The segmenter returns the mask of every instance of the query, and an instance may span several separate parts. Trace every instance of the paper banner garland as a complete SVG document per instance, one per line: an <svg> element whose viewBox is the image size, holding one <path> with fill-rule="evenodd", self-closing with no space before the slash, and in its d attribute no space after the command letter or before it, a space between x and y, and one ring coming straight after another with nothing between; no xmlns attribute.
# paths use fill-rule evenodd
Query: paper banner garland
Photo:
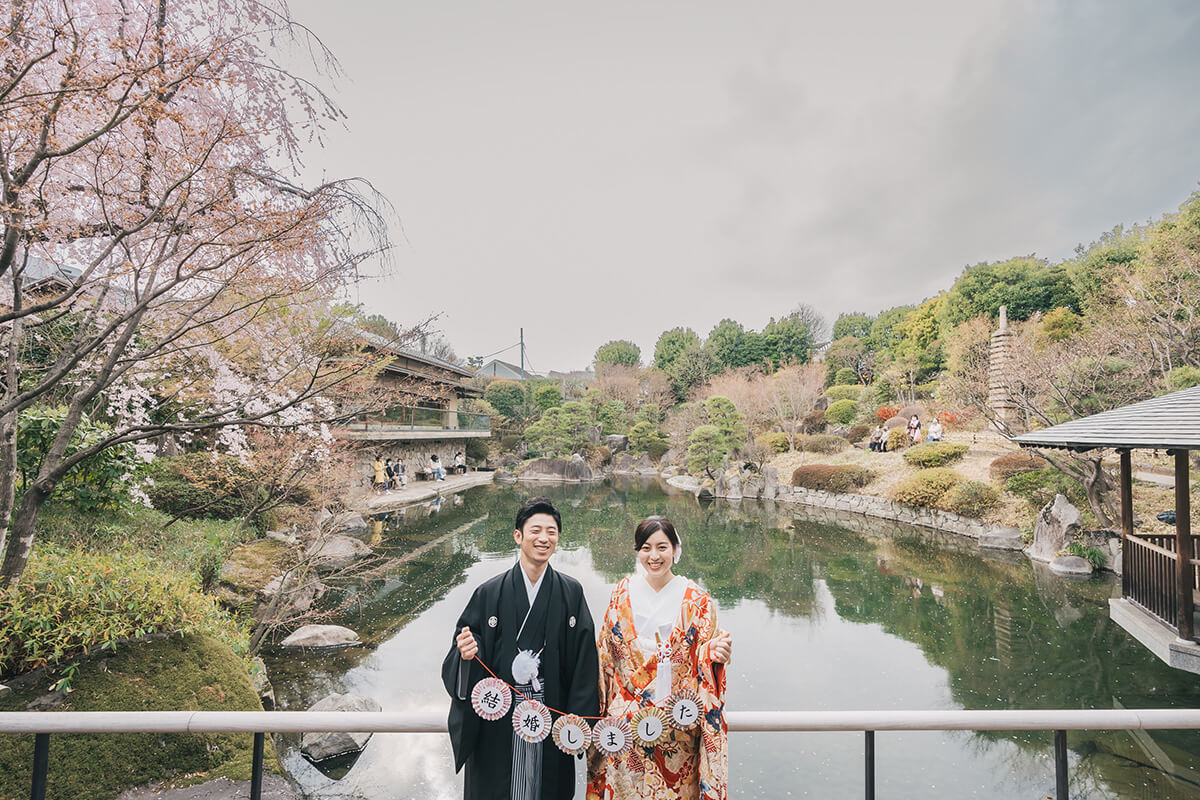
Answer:
<svg viewBox="0 0 1200 800"><path fill-rule="evenodd" d="M512 722L514 730L520 738L529 743L538 743L542 741L550 734L552 721L549 710L539 701L530 699L522 702L513 713Z"/></svg>
<svg viewBox="0 0 1200 800"><path fill-rule="evenodd" d="M681 731L685 731L695 727L700 720L701 713L698 699L694 693L689 690L683 690L672 695L667 704L670 710L672 724Z"/></svg>
<svg viewBox="0 0 1200 800"><path fill-rule="evenodd" d="M552 730L554 743L563 752L569 755L579 755L585 752L591 740L591 730L589 725L581 716L569 714L560 717L554 722Z"/></svg>
<svg viewBox="0 0 1200 800"><path fill-rule="evenodd" d="M494 677L481 679L474 687L471 696L472 705L476 713L482 718L489 721L494 721L504 716L512 705L512 695L509 686L504 682Z"/></svg>
<svg viewBox="0 0 1200 800"><path fill-rule="evenodd" d="M640 744L644 746L652 746L662 738L667 722L666 716L662 710L655 706L649 706L641 709L633 714L631 721L632 728Z"/></svg>
<svg viewBox="0 0 1200 800"><path fill-rule="evenodd" d="M593 728L592 737L594 745L607 755L614 757L622 755L628 751L632 745L632 732L627 721L622 717L614 717L610 716L600 720Z"/></svg>

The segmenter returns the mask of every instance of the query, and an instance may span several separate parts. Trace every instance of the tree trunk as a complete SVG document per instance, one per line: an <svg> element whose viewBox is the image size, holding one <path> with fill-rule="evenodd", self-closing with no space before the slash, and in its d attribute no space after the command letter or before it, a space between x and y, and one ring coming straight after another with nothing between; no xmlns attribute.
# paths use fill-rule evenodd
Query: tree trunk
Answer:
<svg viewBox="0 0 1200 800"><path fill-rule="evenodd" d="M18 471L16 438L17 416L15 411L0 417L0 554L6 551L6 534L12 518L12 513L15 502L15 488Z"/></svg>
<svg viewBox="0 0 1200 800"><path fill-rule="evenodd" d="M53 490L53 484L46 485L40 481L36 481L27 487L18 510L13 521L0 572L0 588L9 588L17 582L25 569L34 542L36 521L41 508Z"/></svg>

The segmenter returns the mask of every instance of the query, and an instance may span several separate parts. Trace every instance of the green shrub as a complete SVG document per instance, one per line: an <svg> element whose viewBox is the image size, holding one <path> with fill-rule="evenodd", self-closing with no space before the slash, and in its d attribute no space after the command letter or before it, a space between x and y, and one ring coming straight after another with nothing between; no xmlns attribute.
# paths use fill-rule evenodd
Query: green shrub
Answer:
<svg viewBox="0 0 1200 800"><path fill-rule="evenodd" d="M1001 484L1016 475L1046 468L1050 465L1045 459L1029 451L1022 450L1017 452L998 457L989 464L989 475L995 481Z"/></svg>
<svg viewBox="0 0 1200 800"><path fill-rule="evenodd" d="M979 518L999 505L1000 499L998 490L990 485L980 482L968 480L954 485L944 494L939 502L939 508L972 518Z"/></svg>
<svg viewBox="0 0 1200 800"><path fill-rule="evenodd" d="M490 382L484 392L484 399L503 416L512 419L521 416L522 411L526 404L526 396L525 389L520 383L501 379Z"/></svg>
<svg viewBox="0 0 1200 800"><path fill-rule="evenodd" d="M871 427L867 425L854 425L847 434L847 440L852 444L861 441L869 435L871 431Z"/></svg>
<svg viewBox="0 0 1200 800"><path fill-rule="evenodd" d="M1004 486L1005 490L1023 499L1035 510L1040 509L1053 500L1056 494L1062 494L1077 507L1083 509L1088 508L1086 493L1081 483L1054 468L1045 468L1015 475L1007 479Z"/></svg>
<svg viewBox="0 0 1200 800"><path fill-rule="evenodd" d="M1164 381L1167 387L1171 391L1177 391L1195 386L1200 384L1200 367L1188 366L1181 366L1170 370L1164 376Z"/></svg>
<svg viewBox="0 0 1200 800"><path fill-rule="evenodd" d="M902 427L894 427L889 430L887 436L887 451L894 451L902 449L906 447L910 444L910 439L906 430Z"/></svg>
<svg viewBox="0 0 1200 800"><path fill-rule="evenodd" d="M773 432L759 435L755 441L761 446L769 452L778 453L787 452L789 449L789 439L787 433Z"/></svg>
<svg viewBox="0 0 1200 800"><path fill-rule="evenodd" d="M857 401L860 397L862 393L862 387L857 385L836 385L829 388L825 391L825 395L830 401L849 400Z"/></svg>
<svg viewBox="0 0 1200 800"><path fill-rule="evenodd" d="M823 432L826 426L825 415L825 411L820 409L816 409L805 415L803 422L803 431L807 434L817 434Z"/></svg>
<svg viewBox="0 0 1200 800"><path fill-rule="evenodd" d="M519 434L502 434L499 439L499 447L501 452L513 452L521 441L523 437Z"/></svg>
<svg viewBox="0 0 1200 800"><path fill-rule="evenodd" d="M923 468L934 467L940 467L961 459L968 449L968 445L941 441L918 444L906 450L903 455L904 460L911 465Z"/></svg>
<svg viewBox="0 0 1200 800"><path fill-rule="evenodd" d="M59 503L68 504L83 512L101 509L116 510L129 496L130 477L142 464L136 455L132 444L125 443L108 447L72 466L54 488L52 498ZM19 413L17 431L17 463L22 480L18 487L35 478L60 429L67 412L65 407L32 406ZM107 423L95 422L85 413L78 423L67 447L66 455L70 456L103 440L112 434L112 428Z"/></svg>
<svg viewBox="0 0 1200 800"><path fill-rule="evenodd" d="M135 553L92 554L74 550L36 551L19 583L0 593L0 677L58 664L95 648L108 649L123 639L134 639L158 632L193 632L213 637L244 653L246 644L245 632L219 607L216 598L198 592L194 579L160 567L154 559Z"/></svg>
<svg viewBox="0 0 1200 800"><path fill-rule="evenodd" d="M900 481L892 490L892 498L903 504L920 507L937 507L939 502L949 489L964 480L962 476L950 469L944 468L932 468L922 470Z"/></svg>
<svg viewBox="0 0 1200 800"><path fill-rule="evenodd" d="M859 377L853 368L844 367L837 370L834 380L835 384L840 385L846 385L858 383Z"/></svg>
<svg viewBox="0 0 1200 800"><path fill-rule="evenodd" d="M729 448L728 442L716 425L706 424L697 427L691 434L688 441L687 464L689 471L694 474L704 473L709 474L720 467Z"/></svg>
<svg viewBox="0 0 1200 800"><path fill-rule="evenodd" d="M550 408L561 406L563 402L563 395L558 385L546 384L537 387L533 392L533 402L543 411L548 410Z"/></svg>
<svg viewBox="0 0 1200 800"><path fill-rule="evenodd" d="M836 465L817 464L797 467L792 474L792 485L806 488L839 493L844 493L868 485L876 476L875 471L856 465Z"/></svg>
<svg viewBox="0 0 1200 800"><path fill-rule="evenodd" d="M629 433L630 448L635 452L646 452L652 460L657 461L669 448L669 444L666 438L658 428L648 421L643 420L634 424Z"/></svg>
<svg viewBox="0 0 1200 800"><path fill-rule="evenodd" d="M464 448L464 453L465 457L476 464L482 463L489 457L490 453L487 442L482 438L468 438L465 443Z"/></svg>
<svg viewBox="0 0 1200 800"><path fill-rule="evenodd" d="M263 490L255 475L235 457L216 453L200 452L171 457L158 458L151 463L148 472L150 480L145 490L154 508L179 518L199 518L232 519L242 515L260 501Z"/></svg>
<svg viewBox="0 0 1200 800"><path fill-rule="evenodd" d="M826 454L831 454L843 451L849 447L849 442L845 439L838 436L822 434L796 436L796 449L806 452L812 452Z"/></svg>
<svg viewBox="0 0 1200 800"><path fill-rule="evenodd" d="M825 419L841 425L846 425L853 421L857 413L857 404L852 400L847 399L834 401L825 411Z"/></svg>
<svg viewBox="0 0 1200 800"><path fill-rule="evenodd" d="M1098 548L1088 546L1076 541L1069 542L1066 549L1069 554L1083 558L1088 561L1094 570L1101 570L1105 565L1107 560L1107 556L1104 551Z"/></svg>

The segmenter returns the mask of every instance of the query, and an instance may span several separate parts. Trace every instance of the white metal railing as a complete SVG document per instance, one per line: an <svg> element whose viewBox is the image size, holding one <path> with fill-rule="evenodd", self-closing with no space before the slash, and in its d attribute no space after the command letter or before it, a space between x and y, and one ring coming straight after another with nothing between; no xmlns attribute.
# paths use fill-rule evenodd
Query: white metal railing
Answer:
<svg viewBox="0 0 1200 800"><path fill-rule="evenodd" d="M1101 709L1093 710L928 710L860 711L732 711L725 714L729 732L801 732L864 731L864 798L875 800L875 732L880 731L1011 730L1053 730L1057 800L1068 800L1067 748L1066 730L1133 730L1200 729L1200 709ZM49 768L49 735L68 733L253 733L254 739L250 800L261 800L264 733L290 733L347 731L381 733L446 733L446 712L247 712L167 711L153 712L0 712L0 734L36 734L31 793L32 800L44 800Z"/></svg>

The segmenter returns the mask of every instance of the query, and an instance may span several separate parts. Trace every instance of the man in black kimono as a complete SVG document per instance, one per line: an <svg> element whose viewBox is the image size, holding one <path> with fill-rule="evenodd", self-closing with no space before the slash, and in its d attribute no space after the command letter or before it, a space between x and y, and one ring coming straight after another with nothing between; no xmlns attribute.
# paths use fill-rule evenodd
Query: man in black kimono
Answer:
<svg viewBox="0 0 1200 800"><path fill-rule="evenodd" d="M510 713L493 722L481 719L471 706L470 695L475 683L488 676L479 658L500 678L548 707L589 717L598 714L598 663L593 622L579 581L555 571L548 563L557 545L562 518L550 500L541 497L529 499L518 512L513 536L520 549L519 562L510 570L485 582L475 591L456 626L457 635L444 662L442 676L452 700L448 723L457 770L466 766L464 797L468 800L560 800L574 795L575 773L573 759L559 750L550 737L532 745L515 736ZM514 678L514 659L523 652L522 661ZM513 709L523 700L514 692Z"/></svg>

